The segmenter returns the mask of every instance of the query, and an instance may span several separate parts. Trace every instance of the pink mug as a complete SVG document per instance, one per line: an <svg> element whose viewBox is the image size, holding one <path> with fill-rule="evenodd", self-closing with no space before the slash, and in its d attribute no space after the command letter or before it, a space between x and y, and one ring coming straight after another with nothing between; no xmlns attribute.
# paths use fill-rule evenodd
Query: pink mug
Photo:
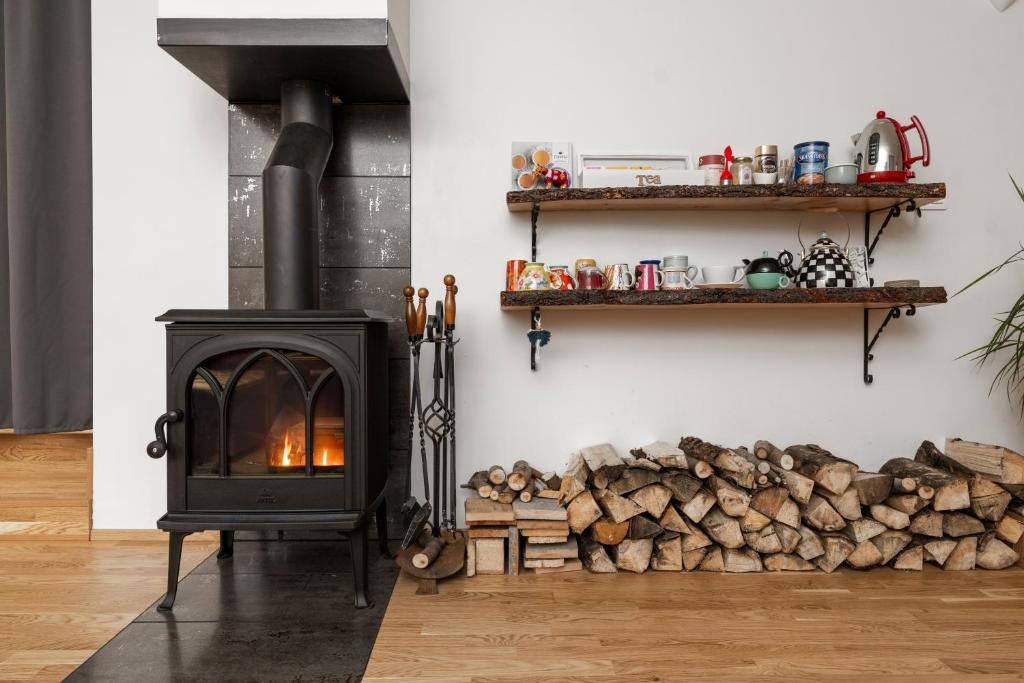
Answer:
<svg viewBox="0 0 1024 683"><path fill-rule="evenodd" d="M639 291L655 291L661 288L664 281L664 276L655 263L642 263L636 266L636 280L635 289Z"/></svg>

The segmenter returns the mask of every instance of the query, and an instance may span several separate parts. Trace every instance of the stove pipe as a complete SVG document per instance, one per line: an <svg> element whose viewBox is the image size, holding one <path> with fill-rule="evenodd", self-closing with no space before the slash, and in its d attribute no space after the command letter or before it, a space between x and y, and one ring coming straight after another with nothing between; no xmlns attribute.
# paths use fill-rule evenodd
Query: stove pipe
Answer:
<svg viewBox="0 0 1024 683"><path fill-rule="evenodd" d="M333 134L330 90L326 84L307 80L290 80L281 83L281 132L262 175L263 183L265 302L266 310L311 310L319 308L319 241L318 230L319 208L318 187L333 146Z"/></svg>

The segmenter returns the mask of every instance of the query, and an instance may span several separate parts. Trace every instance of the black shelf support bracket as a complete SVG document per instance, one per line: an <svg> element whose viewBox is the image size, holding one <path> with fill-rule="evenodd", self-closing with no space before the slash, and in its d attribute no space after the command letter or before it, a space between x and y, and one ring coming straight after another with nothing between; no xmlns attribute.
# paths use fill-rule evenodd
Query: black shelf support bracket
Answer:
<svg viewBox="0 0 1024 683"><path fill-rule="evenodd" d="M874 358L872 351L878 341L881 334L889 322L900 317L903 312L900 306L889 308L885 317L875 333L869 339L870 331L870 309L864 309L863 314L864 344L863 365L863 382L868 385L873 383L873 376L869 371L869 364ZM912 304L905 304L907 317L916 315L916 307Z"/></svg>
<svg viewBox="0 0 1024 683"><path fill-rule="evenodd" d="M885 209L879 209L865 212L864 229L864 244L867 249L868 266L875 264L873 254L882 235L892 219L897 218L905 211L909 213L916 213L919 218L921 217L921 210L914 199L909 199L893 205ZM881 211L886 211L886 215L874 237L871 236L871 226L872 214ZM870 285L874 286L874 279L871 277Z"/></svg>
<svg viewBox="0 0 1024 683"><path fill-rule="evenodd" d="M539 334L542 329L541 322L541 307L534 307L531 312L530 331L528 338L530 342L530 363L531 371L537 371L537 352L540 345L546 344L551 335L542 341L543 335ZM541 209L541 203L534 200L531 210L531 261L537 262L537 235L538 221Z"/></svg>

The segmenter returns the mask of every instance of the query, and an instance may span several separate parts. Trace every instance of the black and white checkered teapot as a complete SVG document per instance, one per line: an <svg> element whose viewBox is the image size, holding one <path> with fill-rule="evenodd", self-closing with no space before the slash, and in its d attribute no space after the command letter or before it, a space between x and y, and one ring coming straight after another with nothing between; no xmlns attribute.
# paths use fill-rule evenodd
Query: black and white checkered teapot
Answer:
<svg viewBox="0 0 1024 683"><path fill-rule="evenodd" d="M854 272L847 254L846 245L842 248L825 233L821 232L818 240L808 249L804 246L800 233L800 226L798 226L798 240L802 248L799 269L792 277L798 288L855 287ZM847 247L849 242L849 224L848 226Z"/></svg>

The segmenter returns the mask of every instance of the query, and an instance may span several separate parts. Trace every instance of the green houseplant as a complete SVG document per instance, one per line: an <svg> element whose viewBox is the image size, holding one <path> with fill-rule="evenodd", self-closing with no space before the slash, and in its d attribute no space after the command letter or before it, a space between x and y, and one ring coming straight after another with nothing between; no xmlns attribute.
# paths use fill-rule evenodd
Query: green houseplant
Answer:
<svg viewBox="0 0 1024 683"><path fill-rule="evenodd" d="M988 342L964 354L959 358L969 358L984 366L988 361L1003 363L996 373L990 386L990 394L1002 384L1011 403L1024 398L1024 292L1016 300L1008 311L999 314L996 318L997 326ZM1009 265L1024 261L1024 243L1019 249L1006 258L1003 262L988 270L957 292L956 296L994 275ZM1011 182L1023 202L1024 192L1011 175ZM1024 399L1019 402L1024 417Z"/></svg>

